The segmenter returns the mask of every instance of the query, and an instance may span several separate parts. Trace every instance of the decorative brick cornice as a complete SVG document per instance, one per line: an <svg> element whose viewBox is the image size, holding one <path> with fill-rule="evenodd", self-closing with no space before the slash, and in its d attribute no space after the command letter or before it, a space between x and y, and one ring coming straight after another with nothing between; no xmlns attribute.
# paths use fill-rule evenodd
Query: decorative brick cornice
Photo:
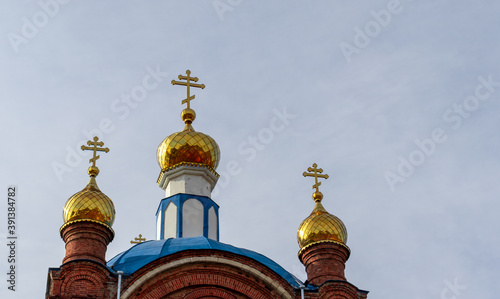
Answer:
<svg viewBox="0 0 500 299"><path fill-rule="evenodd" d="M112 232L113 238L115 234L113 229L108 225L102 222L91 219L76 219L78 220L73 220L68 222L61 226L60 230L61 238L63 229L75 223L84 222L90 222L98 224L103 226Z"/></svg>
<svg viewBox="0 0 500 299"><path fill-rule="evenodd" d="M307 249L317 244L324 243L333 243L344 247L347 249L348 253L347 260L349 257L351 252L349 247L345 244L341 242L333 240L320 240L322 241L317 241L309 244L300 249L298 253L299 259L301 259L301 254Z"/></svg>

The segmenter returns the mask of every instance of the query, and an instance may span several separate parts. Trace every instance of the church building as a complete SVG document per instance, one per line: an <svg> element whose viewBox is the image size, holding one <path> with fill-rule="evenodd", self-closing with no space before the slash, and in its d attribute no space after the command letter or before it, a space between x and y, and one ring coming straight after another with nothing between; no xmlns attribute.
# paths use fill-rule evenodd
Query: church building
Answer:
<svg viewBox="0 0 500 299"><path fill-rule="evenodd" d="M195 96L191 94L191 88L204 88L205 84L198 84L198 79L187 70L185 75L178 75L179 81L172 80L172 84L187 87L187 97L181 102L187 106L181 113L184 129L168 136L160 144L157 150L157 158L161 170L156 183L165 191L165 198L159 200L156 216L156 240L140 241L108 261L105 256L108 244L113 240L115 233L112 227L115 217L114 203L98 187L96 178L100 172L95 163L100 156L96 153L110 151L96 136L81 149L94 151L88 171L90 178L86 187L69 198L63 209L63 223L60 234L65 243L66 253L59 268L49 268L45 298L107 298L180 298L190 299L199 298L249 299L280 298L333 298L354 299L367 298L368 292L359 289L347 281L344 274L345 264L350 254L346 227L340 219L326 211L322 205L323 195L319 190L320 179L328 179L327 175L315 163L302 174L314 178L313 193L314 206L310 215L299 225L297 236L299 246L298 257L304 266L307 274L307 281L300 280L269 258L256 252L219 242L219 206L211 198L211 193L217 182L219 175L216 170L220 160L220 149L213 138L194 129L192 124L197 115L190 105Z"/></svg>

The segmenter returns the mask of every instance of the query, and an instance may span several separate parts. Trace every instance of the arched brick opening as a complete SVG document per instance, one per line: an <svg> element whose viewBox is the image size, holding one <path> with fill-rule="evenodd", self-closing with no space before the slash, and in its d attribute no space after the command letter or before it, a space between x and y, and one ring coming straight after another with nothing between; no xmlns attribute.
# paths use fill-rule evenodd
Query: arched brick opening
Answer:
<svg viewBox="0 0 500 299"><path fill-rule="evenodd" d="M188 293L182 298L187 299L237 299L237 297L230 292L226 290L220 288L212 287L199 287L187 292Z"/></svg>
<svg viewBox="0 0 500 299"><path fill-rule="evenodd" d="M157 261L141 270L133 277L128 278L125 287L126 291L122 293L122 298L126 299L131 298L205 298L241 299L246 298L256 299L281 298L294 298L294 292L290 285L275 273L262 265L260 270L246 265L243 260L239 261L211 255L202 257L194 257L184 256L179 259L172 260L171 256ZM255 261L249 259L249 263Z"/></svg>

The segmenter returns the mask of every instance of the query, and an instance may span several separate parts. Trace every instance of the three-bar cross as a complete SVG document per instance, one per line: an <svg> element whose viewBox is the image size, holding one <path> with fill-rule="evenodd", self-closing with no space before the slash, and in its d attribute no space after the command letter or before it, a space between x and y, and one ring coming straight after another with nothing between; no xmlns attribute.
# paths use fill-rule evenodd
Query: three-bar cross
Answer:
<svg viewBox="0 0 500 299"><path fill-rule="evenodd" d="M97 151L109 152L109 148L103 148L104 143L102 141L98 143L99 138L96 136L93 138L94 142L90 141L91 140L87 141L88 146L82 145L81 148L83 150L92 150L93 152L93 157L88 162L92 162L92 166L95 167L96 160L100 158L100 156L96 155Z"/></svg>
<svg viewBox="0 0 500 299"><path fill-rule="evenodd" d="M198 82L198 78L196 77L190 77L191 72L189 71L191 70L186 70L186 72L187 76L179 75L178 78L180 80L186 80L186 82L177 81L173 80L171 81L172 85L177 85L186 86L187 88L187 98L182 101L182 104L187 103L187 109L190 109L190 101L194 99L195 95L190 96L190 87L194 87L203 89L205 88L205 84L201 84L191 83L194 82Z"/></svg>
<svg viewBox="0 0 500 299"><path fill-rule="evenodd" d="M317 164L315 163L311 166L314 166L307 169L308 172L304 172L303 175L304 177L309 176L314 177L315 179L315 183L312 187L313 189L315 188L317 193L318 191L319 193L319 187L321 184L322 183L318 181L318 178L322 178L327 179L330 177L326 174L321 174L323 171L323 169L319 168L317 168Z"/></svg>

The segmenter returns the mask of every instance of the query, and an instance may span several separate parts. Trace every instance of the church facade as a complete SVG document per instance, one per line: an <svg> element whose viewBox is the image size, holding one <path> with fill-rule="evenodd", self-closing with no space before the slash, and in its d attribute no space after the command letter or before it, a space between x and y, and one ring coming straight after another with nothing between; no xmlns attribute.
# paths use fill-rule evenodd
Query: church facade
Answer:
<svg viewBox="0 0 500 299"><path fill-rule="evenodd" d="M107 246L113 239L115 233L112 228L115 217L115 209L112 201L99 189L96 178L100 172L95 162L99 159L98 151L107 152L103 142L96 137L81 149L93 151L92 165L88 171L90 178L86 187L68 199L63 210L63 224L59 232L66 245L66 253L59 268L49 268L45 298L61 298L217 298L231 299L242 298L340 298L354 299L367 298L368 292L359 289L347 281L344 274L345 264L351 252L347 244L347 230L340 219L326 211L322 204L323 194L319 191L320 179L328 179L327 175L315 163L303 174L315 179L313 198L315 203L312 213L300 224L297 234L300 250L297 256L305 267L307 279L304 283L267 257L251 250L236 247L219 241L219 206L210 198L219 176L216 171L220 158L220 150L214 139L203 133L195 131L192 124L197 115L189 103L196 97L191 94L191 88L205 88L188 70L185 75L179 75L179 81L172 80L172 84L187 87L187 98L181 102L188 105L180 114L185 125L183 130L172 134L162 141L157 150L157 157L161 170L157 183L167 194L159 203L156 215L157 239L138 243L108 261L105 257Z"/></svg>

